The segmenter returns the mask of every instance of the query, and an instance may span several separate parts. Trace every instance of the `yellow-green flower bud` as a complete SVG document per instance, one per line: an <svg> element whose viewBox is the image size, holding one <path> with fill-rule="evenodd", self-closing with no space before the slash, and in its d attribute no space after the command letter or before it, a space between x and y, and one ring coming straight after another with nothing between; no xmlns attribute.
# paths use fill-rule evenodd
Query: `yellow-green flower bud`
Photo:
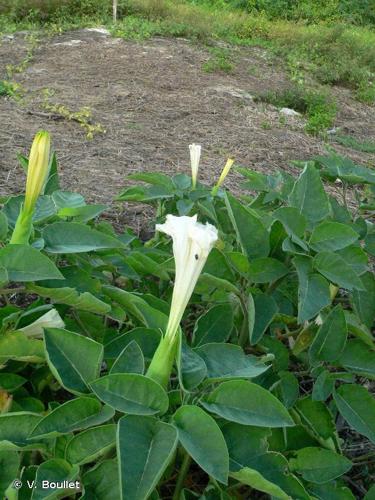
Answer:
<svg viewBox="0 0 375 500"><path fill-rule="evenodd" d="M216 184L212 190L212 195L216 195L218 190L223 183L229 172L234 163L234 159L228 159Z"/></svg>

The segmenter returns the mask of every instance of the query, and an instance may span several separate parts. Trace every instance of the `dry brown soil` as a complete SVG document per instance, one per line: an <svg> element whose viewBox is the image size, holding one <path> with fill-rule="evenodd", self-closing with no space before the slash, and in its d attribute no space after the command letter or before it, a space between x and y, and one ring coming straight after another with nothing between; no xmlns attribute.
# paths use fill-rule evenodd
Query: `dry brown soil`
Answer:
<svg viewBox="0 0 375 500"><path fill-rule="evenodd" d="M269 55L264 49L257 47L233 49L234 71L230 74L205 72L201 66L211 57L207 49L188 40L156 38L142 42L126 41L98 31L79 30L41 40L28 67L13 77L26 91L25 98L20 102L0 96L0 195L15 193L22 189L24 178L16 157L17 152L26 153L35 132L42 127L51 132L60 163L63 189L80 190L89 200L108 204L126 183L126 175L139 171L189 172L188 144L195 142L203 145L201 180L212 182L216 179L228 154L235 157L238 164L266 172L290 168L289 161L306 158L326 152L326 143L304 132L305 119L300 116L290 116L280 120L280 111L272 106L254 102L251 96L269 89L279 89L288 85L288 78L282 62ZM348 90L336 88L332 90L339 103L340 109L335 126L361 140L371 140L375 135L374 109L353 100ZM92 120L101 124L107 132L88 140L79 124L43 110L43 91L46 87L55 94L49 99L74 112L87 105L92 111ZM28 44L26 34L20 33L12 37L4 37L0 43L0 79L5 78L6 64L17 64L25 58ZM335 146L337 150L364 164L375 164L375 156ZM142 209L133 207L120 217L133 225ZM240 179L234 172L227 183L237 190Z"/></svg>

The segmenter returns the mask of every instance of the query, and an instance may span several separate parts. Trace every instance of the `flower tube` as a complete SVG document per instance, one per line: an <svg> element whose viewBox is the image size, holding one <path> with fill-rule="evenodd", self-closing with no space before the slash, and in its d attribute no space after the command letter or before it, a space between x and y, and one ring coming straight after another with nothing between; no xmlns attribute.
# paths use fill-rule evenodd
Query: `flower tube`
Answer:
<svg viewBox="0 0 375 500"><path fill-rule="evenodd" d="M234 163L234 159L228 159L216 184L212 190L212 195L216 195L218 191L218 190L223 183L229 172Z"/></svg>
<svg viewBox="0 0 375 500"><path fill-rule="evenodd" d="M32 219L36 203L40 194L42 194L49 171L50 139L49 133L45 131L41 131L36 134L30 151L27 175L25 199L20 211L10 242L12 244L28 244L32 228Z"/></svg>
<svg viewBox="0 0 375 500"><path fill-rule="evenodd" d="M196 144L191 144L190 146L189 144L190 156L191 163L192 179L192 188L195 189L197 181L199 165L200 161L201 151L201 146Z"/></svg>
<svg viewBox="0 0 375 500"><path fill-rule="evenodd" d="M196 221L197 217L167 215L166 222L161 225L157 225L156 229L171 236L173 240L173 251L175 263L175 280L169 317L166 331L155 353L147 373L147 375L165 386L168 382L175 357L179 339L179 325L186 308L208 256L218 237L216 228L209 224L204 225Z"/></svg>

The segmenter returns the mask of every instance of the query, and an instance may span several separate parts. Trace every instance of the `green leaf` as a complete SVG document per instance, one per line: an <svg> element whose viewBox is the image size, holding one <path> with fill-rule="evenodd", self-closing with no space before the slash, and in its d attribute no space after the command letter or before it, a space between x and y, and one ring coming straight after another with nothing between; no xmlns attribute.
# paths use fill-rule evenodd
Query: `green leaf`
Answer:
<svg viewBox="0 0 375 500"><path fill-rule="evenodd" d="M314 497L318 500L355 500L355 498L351 491L346 487L338 484L334 482L335 483L326 483L319 485L313 484L309 485L309 490Z"/></svg>
<svg viewBox="0 0 375 500"><path fill-rule="evenodd" d="M328 197L324 190L324 189L318 170L310 164L306 164L305 168L296 182L289 197L289 201L291 206L299 209L300 213L306 217L311 226L322 220L330 214L330 206Z"/></svg>
<svg viewBox="0 0 375 500"><path fill-rule="evenodd" d="M329 375L331 373L324 369L319 375L316 380L313 387L312 396L313 401L325 401L331 394L334 388L335 383L335 379Z"/></svg>
<svg viewBox="0 0 375 500"><path fill-rule="evenodd" d="M299 385L298 380L294 374L290 372L286 371L279 372L280 383L278 387L280 392L281 398L282 401L287 408L291 408L294 404L298 398L299 394Z"/></svg>
<svg viewBox="0 0 375 500"><path fill-rule="evenodd" d="M178 358L177 362L178 368L179 380L182 387L185 391L191 391L203 381L207 374L207 368L202 358L185 343L181 340L181 347L178 353Z"/></svg>
<svg viewBox="0 0 375 500"><path fill-rule="evenodd" d="M74 393L85 393L89 392L88 383L92 381L98 377L100 371L103 355L103 346L89 338L67 330L54 328L46 328L44 332L46 355L48 364L53 374L63 387Z"/></svg>
<svg viewBox="0 0 375 500"><path fill-rule="evenodd" d="M375 381L375 351L371 349L364 343L360 340L349 340L344 350L338 360L337 363L349 371L361 376L366 377Z"/></svg>
<svg viewBox="0 0 375 500"><path fill-rule="evenodd" d="M358 246L352 245L336 252L338 253L352 269L357 275L361 275L368 270L368 258L366 254L362 249L362 248Z"/></svg>
<svg viewBox="0 0 375 500"><path fill-rule="evenodd" d="M249 258L266 257L269 253L270 248L269 243L269 235L259 218L258 218L248 209L240 203L234 197L227 193L225 199L225 201L230 219L236 232L238 240L244 252Z"/></svg>
<svg viewBox="0 0 375 500"><path fill-rule="evenodd" d="M11 485L16 478L18 478L18 473L20 465L20 455L16 452L0 451L0 468L1 472L0 481L0 496L1 498L5 497L5 492L9 485Z"/></svg>
<svg viewBox="0 0 375 500"><path fill-rule="evenodd" d="M45 227L42 232L42 236L45 242L45 251L52 253L80 253L112 248L121 248L125 245L118 239L103 233L83 224L70 222L58 222Z"/></svg>
<svg viewBox="0 0 375 500"><path fill-rule="evenodd" d="M147 327L159 329L165 331L168 320L168 316L162 312L152 307L140 296L112 286L103 286L103 292L113 300L122 306L127 312L135 317Z"/></svg>
<svg viewBox="0 0 375 500"><path fill-rule="evenodd" d="M328 439L334 435L335 427L332 416L326 405L319 401L314 401L308 396L297 401L295 407L299 414L303 423L307 428L312 430L318 436L320 436L324 439Z"/></svg>
<svg viewBox="0 0 375 500"><path fill-rule="evenodd" d="M86 205L84 197L81 194L73 192L59 190L52 193L52 198L55 205L56 205L57 209L61 209L67 207L73 208L85 206Z"/></svg>
<svg viewBox="0 0 375 500"><path fill-rule="evenodd" d="M126 416L121 418L118 425L117 448L119 460L120 480L121 500L145 500L152 492L172 458L177 445L177 432L172 425L160 421L152 417Z"/></svg>
<svg viewBox="0 0 375 500"><path fill-rule="evenodd" d="M99 378L90 384L93 391L101 400L115 409L124 413L139 415L144 415L163 414L167 411L169 403L167 394L161 386L153 380L145 376L137 374L123 374L115 373Z"/></svg>
<svg viewBox="0 0 375 500"><path fill-rule="evenodd" d="M370 329L373 327L375 315L375 278L373 274L369 272L361 276L361 280L364 286L365 291L353 290L351 300L354 310L364 324Z"/></svg>
<svg viewBox="0 0 375 500"><path fill-rule="evenodd" d="M95 218L107 209L107 205L87 205L79 207L68 207L62 208L58 211L57 215L61 218L74 218L74 222L82 222L84 223L90 220Z"/></svg>
<svg viewBox="0 0 375 500"><path fill-rule="evenodd" d="M325 307L331 303L329 285L326 279L319 275L312 273L312 262L310 258L302 256L295 256L293 262L297 271L299 281L298 292L298 321L300 324L314 317Z"/></svg>
<svg viewBox="0 0 375 500"><path fill-rule="evenodd" d="M42 417L39 415L29 412L13 412L11 413L0 414L0 450L7 449L16 449L19 447L25 447L29 444L27 438L32 430Z"/></svg>
<svg viewBox="0 0 375 500"><path fill-rule="evenodd" d="M117 426L114 424L109 424L89 429L74 436L69 442L66 448L65 457L71 464L81 465L92 462L104 455L116 446L116 436Z"/></svg>
<svg viewBox="0 0 375 500"><path fill-rule="evenodd" d="M273 282L287 274L289 270L282 262L276 259L268 257L255 259L250 261L249 268L249 279L255 283L268 283Z"/></svg>
<svg viewBox="0 0 375 500"><path fill-rule="evenodd" d="M322 484L337 478L350 470L353 464L345 457L330 450L316 447L308 447L297 451L296 454L296 458L292 458L290 461L291 468L301 474L304 479L313 483Z"/></svg>
<svg viewBox="0 0 375 500"><path fill-rule="evenodd" d="M289 236L297 237L298 239L303 237L306 229L306 219L300 212L297 208L291 207L282 207L274 211L273 216L282 223L286 231Z"/></svg>
<svg viewBox="0 0 375 500"><path fill-rule="evenodd" d="M119 478L118 465L116 460L107 460L100 463L91 469L82 476L82 480L85 490L85 494L80 498L83 500L113 500L120 497Z"/></svg>
<svg viewBox="0 0 375 500"><path fill-rule="evenodd" d="M356 384L347 384L339 387L334 393L334 399L338 409L343 418L347 421L349 425L359 433L365 436L375 444L375 400L365 388Z"/></svg>
<svg viewBox="0 0 375 500"><path fill-rule="evenodd" d="M241 347L232 344L212 343L201 346L197 350L198 354L203 360L207 368L207 378L212 382L226 379L243 378L254 378L266 371L269 367L262 363L259 359L252 355L245 355Z"/></svg>
<svg viewBox="0 0 375 500"><path fill-rule="evenodd" d="M199 317L195 325L193 335L194 341L194 345L197 346L212 342L225 342L230 336L233 326L233 315L231 306L228 304L220 304L209 309L206 313Z"/></svg>
<svg viewBox="0 0 375 500"><path fill-rule="evenodd" d="M44 344L42 340L30 339L22 332L18 331L14 331L1 336L0 337L0 362L4 363L9 360L12 360L31 363L39 363L45 361L44 348Z"/></svg>
<svg viewBox="0 0 375 500"><path fill-rule="evenodd" d="M247 425L255 425L261 427L280 427L293 426L294 423L284 406L267 390L251 382L241 380L224 382L221 384L202 401L202 405L208 410L230 421L241 423Z"/></svg>
<svg viewBox="0 0 375 500"><path fill-rule="evenodd" d="M318 360L331 362L337 360L340 356L345 346L347 335L347 327L344 313L340 304L331 311L320 327L314 339L309 351L310 359L314 361Z"/></svg>
<svg viewBox="0 0 375 500"><path fill-rule="evenodd" d="M0 250L0 266L6 269L10 281L26 282L31 281L37 281L47 279L65 279L52 261L33 247L24 245L8 245Z"/></svg>
<svg viewBox="0 0 375 500"><path fill-rule="evenodd" d="M44 482L50 483L67 481L67 487L70 482L75 483L79 473L79 467L75 465L71 465L66 461L62 459L51 459L44 462L38 467L35 480L36 487L33 491L31 500L50 500L65 496L73 495L78 492L79 486L79 480L73 487L57 489L51 485L47 487L43 486Z"/></svg>
<svg viewBox="0 0 375 500"><path fill-rule="evenodd" d="M91 293L87 292L80 293L74 288L69 287L53 288L44 287L32 284L27 285L29 291L33 292L42 297L49 298L53 303L64 304L68 305L76 309L101 314L107 314L111 309L110 305L101 300Z"/></svg>
<svg viewBox="0 0 375 500"><path fill-rule="evenodd" d="M321 274L334 283L341 287L351 290L355 289L358 290L365 290L361 280L353 270L351 266L338 254L331 252L320 252L315 256L313 265Z"/></svg>
<svg viewBox="0 0 375 500"><path fill-rule="evenodd" d="M102 406L100 402L92 397L80 397L66 402L58 406L49 413L35 425L29 437L34 440L37 439L53 438L79 430L82 430L95 425L99 425L111 419L114 415L114 411L109 406Z"/></svg>
<svg viewBox="0 0 375 500"><path fill-rule="evenodd" d="M145 358L151 359L156 349L160 342L161 332L155 329L141 328L136 328L125 333L114 337L110 341L105 344L105 359L116 359L130 342L134 340L140 347Z"/></svg>
<svg viewBox="0 0 375 500"><path fill-rule="evenodd" d="M144 357L142 351L137 342L133 340L128 344L126 346L116 359L110 371L110 374L117 373L134 373L143 374L145 365L144 364Z"/></svg>
<svg viewBox="0 0 375 500"><path fill-rule="evenodd" d="M358 233L352 229L349 225L336 222L325 221L314 228L309 242L311 247L317 252L326 251L333 251L343 249L358 240Z"/></svg>
<svg viewBox="0 0 375 500"><path fill-rule="evenodd" d="M131 174L127 176L128 179L140 181L154 185L162 186L166 188L171 191L175 191L175 187L171 179L168 175L158 172L136 172L138 173Z"/></svg>
<svg viewBox="0 0 375 500"><path fill-rule="evenodd" d="M235 479L243 484L250 486L250 487L268 494L278 499L283 500L290 500L291 497L283 491L280 487L273 483L269 481L265 478L257 471L248 467L245 467L239 471L229 474Z"/></svg>
<svg viewBox="0 0 375 500"><path fill-rule="evenodd" d="M186 405L179 408L173 416L173 422L178 431L178 436L179 440L187 452L202 469L221 483L227 484L228 480L229 466L229 456L225 440L219 427L213 418L197 406Z"/></svg>
<svg viewBox="0 0 375 500"><path fill-rule="evenodd" d="M0 240L2 243L6 239L8 231L8 220L4 212L2 211L0 211Z"/></svg>
<svg viewBox="0 0 375 500"><path fill-rule="evenodd" d="M27 380L19 375L11 373L8 373L0 372L0 389L2 389L8 392L12 392L14 391L23 385L27 382Z"/></svg>
<svg viewBox="0 0 375 500"><path fill-rule="evenodd" d="M272 322L275 316L278 311L278 307L273 297L264 293L253 296L253 303L255 311L254 324L252 329L249 329L250 344L255 345L260 341L264 334L267 329Z"/></svg>

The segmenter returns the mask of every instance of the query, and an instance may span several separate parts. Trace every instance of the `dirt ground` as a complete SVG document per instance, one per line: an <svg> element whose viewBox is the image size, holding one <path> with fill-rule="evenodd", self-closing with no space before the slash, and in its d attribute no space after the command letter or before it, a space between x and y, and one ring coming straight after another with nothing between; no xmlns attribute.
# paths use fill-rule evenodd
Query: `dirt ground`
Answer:
<svg viewBox="0 0 375 500"><path fill-rule="evenodd" d="M26 91L26 97L20 102L0 96L0 195L17 193L23 187L24 178L15 156L19 152L26 154L34 133L41 128L50 130L58 156L63 189L81 191L88 200L108 204L126 184L126 175L139 171L190 172L188 145L193 142L202 144L203 149L200 179L212 183L218 176L228 155L235 157L237 164L265 172L272 172L278 169L290 169L289 162L296 159L306 159L326 151L325 142L304 132L305 119L300 116L288 116L280 121L280 112L272 106L254 102L251 96L269 89L278 89L288 85L288 79L281 62L271 58L265 50L257 47L233 49L234 71L230 74L205 72L201 66L211 57L206 48L184 39L153 39L142 42L136 42L113 38L101 30L80 30L42 39L26 69L13 77ZM335 126L361 140L372 140L375 136L374 108L353 101L347 89L333 89L340 108ZM43 92L46 88L55 94L49 100L75 112L87 105L92 111L92 120L102 125L106 131L89 140L78 123L64 119L43 109ZM17 64L25 58L28 45L26 35L21 33L11 37L4 37L0 43L0 80L5 78L6 64ZM363 164L375 164L375 154L360 153L335 145L336 150ZM142 208L131 207L120 218L134 226ZM234 172L228 180L229 187L238 189L240 177Z"/></svg>

